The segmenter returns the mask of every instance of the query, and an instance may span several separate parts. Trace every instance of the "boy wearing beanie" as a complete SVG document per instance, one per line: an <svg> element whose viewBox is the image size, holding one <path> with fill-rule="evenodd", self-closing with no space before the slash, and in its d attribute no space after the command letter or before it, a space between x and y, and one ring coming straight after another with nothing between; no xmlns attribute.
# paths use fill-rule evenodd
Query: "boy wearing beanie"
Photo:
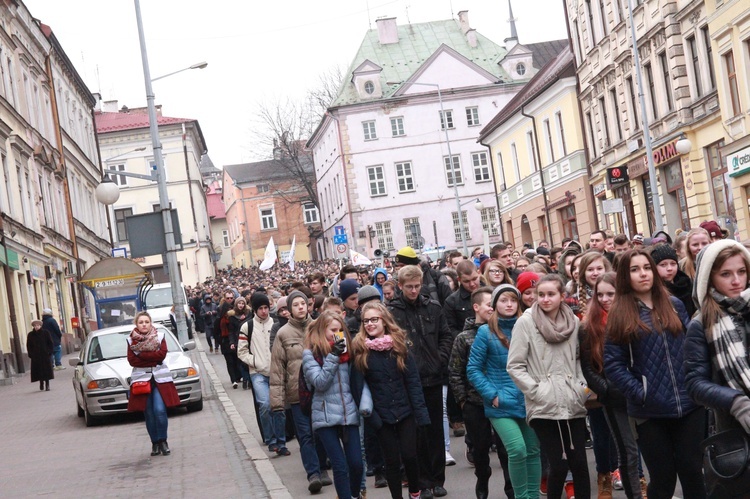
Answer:
<svg viewBox="0 0 750 499"><path fill-rule="evenodd" d="M691 318L697 309L691 297L693 285L692 281L688 275L678 267L678 257L676 251L668 244L661 243L652 247L651 251L651 255L656 265L658 274L671 294L682 301L689 316Z"/></svg>

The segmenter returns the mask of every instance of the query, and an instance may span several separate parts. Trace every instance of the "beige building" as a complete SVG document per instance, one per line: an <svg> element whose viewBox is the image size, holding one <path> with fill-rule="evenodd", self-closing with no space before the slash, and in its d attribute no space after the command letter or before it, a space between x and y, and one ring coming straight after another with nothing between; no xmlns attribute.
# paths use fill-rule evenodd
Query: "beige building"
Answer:
<svg viewBox="0 0 750 499"><path fill-rule="evenodd" d="M75 284L76 277L110 252L103 209L95 199L94 190L100 179L92 111L95 100L76 71L50 27L35 19L22 2L13 2L0 10L0 182L0 209L2 216L0 247L0 261L4 275L0 280L0 307L4 312L0 318L1 375L22 369L27 360L24 352L27 332L31 330L31 320L40 317L44 308L51 308L65 335L62 344L70 352L74 335L83 338L83 328L73 328L74 316L83 326L88 315L93 314L92 304Z"/></svg>
<svg viewBox="0 0 750 499"><path fill-rule="evenodd" d="M642 74L643 88L639 90L634 63L627 2L576 0L567 0L566 7L580 86L579 96L593 190L597 197L598 227L620 233L649 235L656 231L654 208L661 211L665 229L673 235L677 228L691 228L708 219L716 219L733 232L734 216L717 151L726 139L720 113L708 15L704 2L681 0L654 0L634 3L633 15ZM646 161L642 111L639 94L644 98L657 175L659 204L654 206ZM623 212L605 214L605 200L622 199ZM683 136L691 141L690 153L682 155L677 152L675 142Z"/></svg>
<svg viewBox="0 0 750 499"><path fill-rule="evenodd" d="M750 197L750 129L750 3L736 2L707 2L706 6L714 67L716 71L718 96L721 110L721 119L726 135L724 142L718 149L717 171L715 175L722 175L721 180L729 179L728 204L727 209L737 217L737 238L744 240L750 236L750 217L748 201Z"/></svg>
<svg viewBox="0 0 750 499"><path fill-rule="evenodd" d="M184 285L193 285L215 275L212 256L213 251L206 195L200 169L200 160L207 150L201 129L197 120L162 116L161 107L157 105L157 117L170 205L177 211L182 238L182 249L176 253ZM106 170L115 170L148 175L155 166L151 143L147 108L128 109L124 106L118 110L117 101L106 101L95 114L103 165ZM133 235L128 233L125 219L130 216L153 212L160 206L157 182L114 175L113 180L120 188L120 198L110 209L110 228L115 250L126 250L130 256L130 239ZM133 259L151 272L156 282L169 282L161 254ZM162 233L152 237L164 237Z"/></svg>
<svg viewBox="0 0 750 499"><path fill-rule="evenodd" d="M547 240L551 246L559 245L564 237L586 240L594 227L592 196L588 181L588 175L577 102L575 69L572 51L567 46L538 72L529 82L488 124L480 133L479 142L490 148L495 175L503 239L518 248L528 242L536 247L541 240Z"/></svg>

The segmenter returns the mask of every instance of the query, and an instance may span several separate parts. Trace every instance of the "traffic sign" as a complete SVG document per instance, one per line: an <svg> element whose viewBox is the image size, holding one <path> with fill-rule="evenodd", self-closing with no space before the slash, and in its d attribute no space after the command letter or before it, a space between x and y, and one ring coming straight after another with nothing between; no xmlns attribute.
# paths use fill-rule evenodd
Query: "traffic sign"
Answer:
<svg viewBox="0 0 750 499"><path fill-rule="evenodd" d="M347 251L347 245L345 244L337 244L336 249L338 254L345 254Z"/></svg>
<svg viewBox="0 0 750 499"><path fill-rule="evenodd" d="M334 227L334 231L335 235L345 235L346 231L345 232L345 227L342 225L338 225Z"/></svg>
<svg viewBox="0 0 750 499"><path fill-rule="evenodd" d="M344 244L344 245L348 244L348 238L346 234L337 234L333 236L333 240L334 244Z"/></svg>

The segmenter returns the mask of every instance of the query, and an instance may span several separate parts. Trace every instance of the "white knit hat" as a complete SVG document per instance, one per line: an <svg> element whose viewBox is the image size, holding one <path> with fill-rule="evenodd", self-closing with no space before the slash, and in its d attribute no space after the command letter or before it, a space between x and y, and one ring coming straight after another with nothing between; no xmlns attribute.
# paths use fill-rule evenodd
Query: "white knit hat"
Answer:
<svg viewBox="0 0 750 499"><path fill-rule="evenodd" d="M750 260L750 251L741 243L731 239L723 239L714 242L703 248L698 255L696 261L696 266L692 297L696 307L700 308L708 292L710 285L710 275L715 261L719 253L725 249L733 247L739 247L744 253L748 260Z"/></svg>

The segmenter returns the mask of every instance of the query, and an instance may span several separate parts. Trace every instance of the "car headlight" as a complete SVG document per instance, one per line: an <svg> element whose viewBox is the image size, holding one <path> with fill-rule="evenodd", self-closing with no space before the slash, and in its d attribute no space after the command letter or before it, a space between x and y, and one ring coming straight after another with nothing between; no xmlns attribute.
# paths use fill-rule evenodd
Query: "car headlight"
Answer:
<svg viewBox="0 0 750 499"><path fill-rule="evenodd" d="M195 376L198 374L196 369L193 366L188 368L171 370L172 378L174 379L187 378L185 377Z"/></svg>
<svg viewBox="0 0 750 499"><path fill-rule="evenodd" d="M108 378L106 379L96 380L92 380L88 382L87 388L91 390L92 389L99 389L114 388L122 385L118 378Z"/></svg>

